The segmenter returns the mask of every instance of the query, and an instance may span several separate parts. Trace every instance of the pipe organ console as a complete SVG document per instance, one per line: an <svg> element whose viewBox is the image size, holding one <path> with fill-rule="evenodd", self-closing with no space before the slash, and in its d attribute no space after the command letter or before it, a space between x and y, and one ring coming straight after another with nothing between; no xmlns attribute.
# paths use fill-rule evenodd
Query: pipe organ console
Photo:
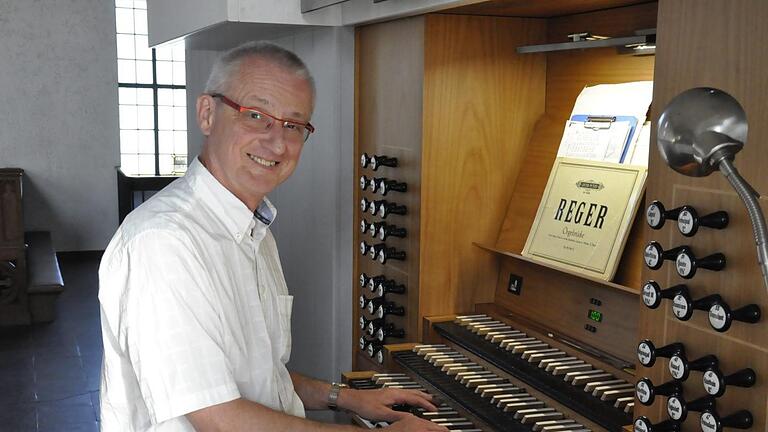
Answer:
<svg viewBox="0 0 768 432"><path fill-rule="evenodd" d="M426 390L440 401L435 414L404 406L396 407L458 431L653 431L767 430L768 385L762 378L768 371L768 339L760 313L768 304L768 262L764 225L755 222L768 180L761 171L768 163L768 113L763 109L768 57L755 41L768 39L768 4L760 0L558 1L531 3L495 0L458 6L444 14L432 14L367 25L357 29L356 203L355 253L353 370L343 377L355 388L399 387ZM585 85L654 80L651 145L645 203L633 223L615 278L610 283L556 268L521 255L575 98ZM612 48L520 54L517 46L557 43L582 30L616 38L649 28L657 29L655 56L623 56ZM675 115L663 114L685 90L703 86L697 101ZM365 428L387 427L386 423L356 418ZM740 103L744 112L727 111ZM704 176L719 169L725 176ZM745 185L737 166L753 186ZM750 245L756 240L757 258Z"/></svg>

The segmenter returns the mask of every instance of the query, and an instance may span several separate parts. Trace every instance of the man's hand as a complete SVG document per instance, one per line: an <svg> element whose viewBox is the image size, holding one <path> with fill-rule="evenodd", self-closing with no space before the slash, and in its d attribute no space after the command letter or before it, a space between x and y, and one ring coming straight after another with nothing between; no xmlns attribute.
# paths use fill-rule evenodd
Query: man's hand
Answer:
<svg viewBox="0 0 768 432"><path fill-rule="evenodd" d="M394 423L385 430L388 432L448 432L447 428L439 425L430 421L424 420L413 415L408 414L400 420Z"/></svg>
<svg viewBox="0 0 768 432"><path fill-rule="evenodd" d="M432 396L420 391L400 389L384 388L385 389L368 390L343 389L339 395L338 406L351 411L367 419L392 422L413 417L411 413L395 411L390 408L396 404L403 404L422 408L428 411L436 411L437 409L432 403Z"/></svg>

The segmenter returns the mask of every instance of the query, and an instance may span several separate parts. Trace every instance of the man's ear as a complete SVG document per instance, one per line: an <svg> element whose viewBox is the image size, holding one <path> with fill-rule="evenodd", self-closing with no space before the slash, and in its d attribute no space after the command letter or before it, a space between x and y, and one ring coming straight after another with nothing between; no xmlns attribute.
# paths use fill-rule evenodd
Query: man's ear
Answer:
<svg viewBox="0 0 768 432"><path fill-rule="evenodd" d="M215 100L209 95L204 95L198 96L196 103L196 116L199 128L204 136L209 136L213 128L215 109Z"/></svg>

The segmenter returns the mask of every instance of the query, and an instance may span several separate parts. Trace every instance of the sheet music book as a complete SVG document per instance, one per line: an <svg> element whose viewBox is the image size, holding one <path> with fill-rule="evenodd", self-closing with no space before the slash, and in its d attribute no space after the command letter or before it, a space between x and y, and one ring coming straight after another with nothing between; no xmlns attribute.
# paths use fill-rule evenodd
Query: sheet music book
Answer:
<svg viewBox="0 0 768 432"><path fill-rule="evenodd" d="M644 189L647 167L564 158L557 158L546 187L522 255L571 271L604 280L611 280L614 276Z"/></svg>

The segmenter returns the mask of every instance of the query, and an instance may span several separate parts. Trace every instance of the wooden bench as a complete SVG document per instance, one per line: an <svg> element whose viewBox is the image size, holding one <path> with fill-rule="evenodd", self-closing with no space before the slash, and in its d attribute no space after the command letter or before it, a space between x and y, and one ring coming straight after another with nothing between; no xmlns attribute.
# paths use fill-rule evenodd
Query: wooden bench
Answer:
<svg viewBox="0 0 768 432"><path fill-rule="evenodd" d="M32 322L49 322L55 320L55 301L58 295L64 291L64 284L55 251L53 247L50 232L44 231L30 231L25 233L25 242L27 246L27 286L28 304Z"/></svg>

